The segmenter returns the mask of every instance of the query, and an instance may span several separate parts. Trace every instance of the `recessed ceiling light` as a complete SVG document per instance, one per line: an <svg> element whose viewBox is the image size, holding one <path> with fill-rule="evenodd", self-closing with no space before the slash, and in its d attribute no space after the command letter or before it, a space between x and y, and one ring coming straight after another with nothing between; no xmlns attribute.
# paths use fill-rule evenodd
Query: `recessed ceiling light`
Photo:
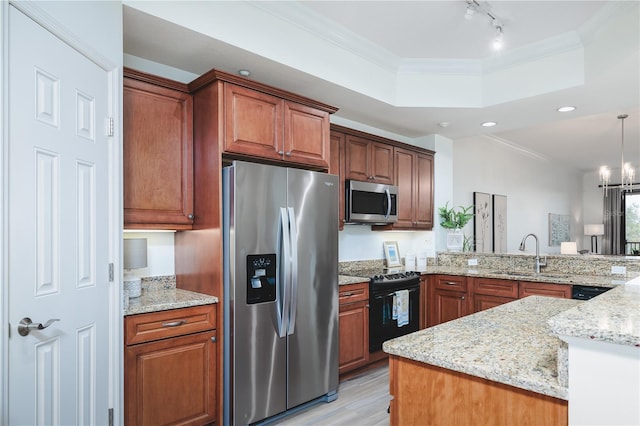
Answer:
<svg viewBox="0 0 640 426"><path fill-rule="evenodd" d="M449 126L449 122L443 121L438 123L439 127L444 128L448 127Z"/></svg>
<svg viewBox="0 0 640 426"><path fill-rule="evenodd" d="M238 74L244 77L246 77L250 76L251 72L249 70L245 69L242 69L238 71Z"/></svg>
<svg viewBox="0 0 640 426"><path fill-rule="evenodd" d="M556 110L559 112L570 112L575 110L577 108L574 106L562 106L564 107L560 107Z"/></svg>
<svg viewBox="0 0 640 426"><path fill-rule="evenodd" d="M484 127L492 127L497 125L497 123L492 121L486 121L488 122L483 122L481 125Z"/></svg>

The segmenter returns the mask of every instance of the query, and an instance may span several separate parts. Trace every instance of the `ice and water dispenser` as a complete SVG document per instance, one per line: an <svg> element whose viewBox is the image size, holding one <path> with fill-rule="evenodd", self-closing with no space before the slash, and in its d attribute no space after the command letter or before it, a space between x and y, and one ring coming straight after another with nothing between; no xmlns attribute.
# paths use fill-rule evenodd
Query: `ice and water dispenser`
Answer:
<svg viewBox="0 0 640 426"><path fill-rule="evenodd" d="M276 300L276 254L258 254L256 255L247 255L247 260L246 264L247 270L247 282L246 286L247 290L247 304L253 304L274 301Z"/></svg>

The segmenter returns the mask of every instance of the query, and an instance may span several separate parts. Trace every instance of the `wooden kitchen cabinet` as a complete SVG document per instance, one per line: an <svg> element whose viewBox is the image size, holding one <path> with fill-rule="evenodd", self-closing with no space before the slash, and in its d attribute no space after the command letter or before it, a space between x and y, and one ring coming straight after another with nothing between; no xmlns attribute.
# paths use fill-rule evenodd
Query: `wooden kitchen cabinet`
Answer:
<svg viewBox="0 0 640 426"><path fill-rule="evenodd" d="M216 305L200 306L127 316L125 320L124 401L125 424L133 426L170 424L189 425L202 425L216 422L217 410L217 390Z"/></svg>
<svg viewBox="0 0 640 426"><path fill-rule="evenodd" d="M430 276L429 287L428 326L432 326L468 315L471 311L471 306L469 301L467 277L461 276L437 275Z"/></svg>
<svg viewBox="0 0 640 426"><path fill-rule="evenodd" d="M374 135L336 125L331 125L332 144L343 147L339 154L343 161L332 168L334 171L339 165L341 173L341 191L344 191L344 180L365 181L398 186L398 221L393 224L372 226L372 230L428 230L433 228L433 189L434 159L432 151L416 147ZM342 204L340 213L344 216L344 204ZM344 192L341 192L341 201L344 203Z"/></svg>
<svg viewBox="0 0 640 426"><path fill-rule="evenodd" d="M428 309L429 305L428 282L428 276L423 274L420 278L420 324L419 328L423 329L428 327Z"/></svg>
<svg viewBox="0 0 640 426"><path fill-rule="evenodd" d="M477 312L497 306L518 299L518 282L511 280L475 277L471 279L473 306L473 312Z"/></svg>
<svg viewBox="0 0 640 426"><path fill-rule="evenodd" d="M321 109L283 98L282 96L229 82L224 82L224 135L222 139L223 153L230 155L238 155L244 157L305 165L315 169L328 170L330 157L329 122L329 112L336 109Z"/></svg>
<svg viewBox="0 0 640 426"><path fill-rule="evenodd" d="M394 184L394 167L393 146L368 139L364 137L347 134L345 142L345 179L372 182L386 184Z"/></svg>
<svg viewBox="0 0 640 426"><path fill-rule="evenodd" d="M338 227L339 230L343 230L344 226L345 210L345 188L344 165L344 144L345 136L343 133L332 130L330 132L330 154L329 173L339 176L339 198Z"/></svg>
<svg viewBox="0 0 640 426"><path fill-rule="evenodd" d="M572 298L572 285L536 282L520 281L519 284L519 298L526 297L532 295L536 295L553 297L564 298Z"/></svg>
<svg viewBox="0 0 640 426"><path fill-rule="evenodd" d="M339 289L339 374L343 374L350 371L369 364L369 282L353 284L341 285Z"/></svg>
<svg viewBox="0 0 640 426"><path fill-rule="evenodd" d="M390 229L423 230L432 229L433 225L433 155L422 152L395 147L394 156L395 184L398 188L398 221L391 225Z"/></svg>
<svg viewBox="0 0 640 426"><path fill-rule="evenodd" d="M124 227L138 229L168 229L172 230L191 229L193 222L193 102L186 85L176 82L125 68L123 84L123 179Z"/></svg>

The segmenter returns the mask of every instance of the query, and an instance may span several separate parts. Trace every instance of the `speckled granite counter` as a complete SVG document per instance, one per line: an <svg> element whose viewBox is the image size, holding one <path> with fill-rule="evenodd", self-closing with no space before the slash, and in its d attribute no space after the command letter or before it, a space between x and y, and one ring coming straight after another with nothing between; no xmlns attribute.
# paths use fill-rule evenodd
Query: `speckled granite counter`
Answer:
<svg viewBox="0 0 640 426"><path fill-rule="evenodd" d="M210 304L218 303L218 298L216 297L190 291L172 288L153 290L143 289L141 296L136 298L129 299L129 306L124 308L124 316L182 308L186 307Z"/></svg>
<svg viewBox="0 0 640 426"><path fill-rule="evenodd" d="M425 270L417 270L424 275L430 275L439 274L476 277L503 279L562 284L572 284L588 286L605 287L616 287L624 284L630 279L628 275L635 276L635 274L627 274L627 276L603 275L590 275L562 273L549 273L543 272L539 273L519 271L506 271L486 269L480 268L474 269L451 266L430 266ZM368 281L371 276L383 273L381 268L378 270L373 268L368 270L345 271L344 274L339 275L339 285Z"/></svg>
<svg viewBox="0 0 640 426"><path fill-rule="evenodd" d="M558 398L568 400L567 385L558 381L558 352L561 346L561 340L552 335L547 321L553 316L584 303L580 301L539 296L531 296L487 310L388 341L383 344L383 350L390 354L441 367Z"/></svg>
<svg viewBox="0 0 640 426"><path fill-rule="evenodd" d="M636 279L627 285L616 288L588 301L551 318L549 324L553 332L559 335L587 338L617 344L634 346L640 348L640 285L636 284L640 279Z"/></svg>
<svg viewBox="0 0 640 426"><path fill-rule="evenodd" d="M470 276L475 276L487 278L508 279L522 281L544 282L562 284L573 284L589 286L614 287L625 284L630 278L627 276L603 275L593 275L562 273L552 273L544 271L540 273L520 271L509 271L495 270L479 268L475 269L446 266L431 266L425 271L420 271L424 274L440 274Z"/></svg>
<svg viewBox="0 0 640 426"><path fill-rule="evenodd" d="M356 283L368 282L371 279L368 277L350 276L346 275L339 275L338 280L339 285L355 284Z"/></svg>

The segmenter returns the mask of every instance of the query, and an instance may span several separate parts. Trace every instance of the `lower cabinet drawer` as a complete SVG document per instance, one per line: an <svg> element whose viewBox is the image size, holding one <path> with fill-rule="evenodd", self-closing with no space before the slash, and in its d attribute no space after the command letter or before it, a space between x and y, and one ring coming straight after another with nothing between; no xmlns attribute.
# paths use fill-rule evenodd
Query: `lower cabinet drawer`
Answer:
<svg viewBox="0 0 640 426"><path fill-rule="evenodd" d="M467 278L466 276L435 275L431 278L432 280L432 284L435 289L439 289L449 291L454 291L467 292L468 287Z"/></svg>
<svg viewBox="0 0 640 426"><path fill-rule="evenodd" d="M367 282L365 283L348 284L339 286L339 304L351 303L359 301L369 301L369 283Z"/></svg>
<svg viewBox="0 0 640 426"><path fill-rule="evenodd" d="M512 298L514 299L518 297L518 281L492 278L484 278L474 277L472 280L473 293L494 296L498 296Z"/></svg>
<svg viewBox="0 0 640 426"><path fill-rule="evenodd" d="M125 345L130 345L214 329L216 328L216 305L203 305L199 306L150 313L133 315L125 317Z"/></svg>

